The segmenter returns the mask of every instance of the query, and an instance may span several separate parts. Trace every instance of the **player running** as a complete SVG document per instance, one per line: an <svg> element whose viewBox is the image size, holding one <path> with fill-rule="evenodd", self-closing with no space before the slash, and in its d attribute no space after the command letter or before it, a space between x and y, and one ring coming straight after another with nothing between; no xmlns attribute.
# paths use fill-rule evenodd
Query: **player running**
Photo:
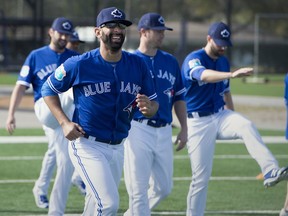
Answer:
<svg viewBox="0 0 288 216"><path fill-rule="evenodd" d="M126 19L123 11L111 6L100 11L96 23L95 34L100 42L100 47L76 57L70 58L59 67L47 80L43 86L42 91L44 99L62 127L65 135L70 141L69 146L70 157L77 171L86 185L86 195L83 215L116 215L119 205L119 198L118 187L122 174L124 159L124 140L127 136L133 114L138 108L145 117L152 117L158 110L157 96L151 75L145 63L140 57L122 50L122 46L125 39L126 28L133 23ZM64 113L59 102L58 93L62 93L73 87L75 110L72 122Z"/></svg>
<svg viewBox="0 0 288 216"><path fill-rule="evenodd" d="M67 141L59 124L50 111L43 99L41 92L42 85L55 69L67 59L78 54L77 52L65 48L66 44L73 32L73 25L71 21L64 17L58 17L53 22L49 32L50 41L49 45L31 51L22 67L16 84L12 92L6 125L7 131L12 134L16 126L15 112L25 93L26 89L32 86L34 95L34 108L36 116L43 126L44 132L48 139L48 149L43 158L41 172L33 188L33 193L36 204L39 208L49 208L49 215L60 215L64 212L70 188L70 184L71 178L74 168L68 155ZM67 115L70 117L74 110L73 97L71 91L61 95L61 103ZM57 172L50 197L50 204L48 200L48 191L50 180L54 173L54 169L57 162Z"/></svg>

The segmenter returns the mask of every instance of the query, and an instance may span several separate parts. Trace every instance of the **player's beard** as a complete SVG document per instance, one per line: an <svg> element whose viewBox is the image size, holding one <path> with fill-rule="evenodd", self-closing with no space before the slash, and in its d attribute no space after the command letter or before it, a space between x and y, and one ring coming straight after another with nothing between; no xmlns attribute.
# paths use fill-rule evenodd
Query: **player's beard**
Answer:
<svg viewBox="0 0 288 216"><path fill-rule="evenodd" d="M221 49L223 48L214 47L216 46L211 46L211 49L210 47L212 55L216 57L219 57L224 55L225 50Z"/></svg>
<svg viewBox="0 0 288 216"><path fill-rule="evenodd" d="M108 49L114 52L116 52L120 50L121 49L125 39L125 35L120 33L112 33L108 35L103 34L102 36L102 40L103 42L107 48ZM116 37L120 39L116 40L113 38Z"/></svg>
<svg viewBox="0 0 288 216"><path fill-rule="evenodd" d="M67 41L63 40L56 40L55 42L54 40L54 45L57 50L64 50L67 44Z"/></svg>

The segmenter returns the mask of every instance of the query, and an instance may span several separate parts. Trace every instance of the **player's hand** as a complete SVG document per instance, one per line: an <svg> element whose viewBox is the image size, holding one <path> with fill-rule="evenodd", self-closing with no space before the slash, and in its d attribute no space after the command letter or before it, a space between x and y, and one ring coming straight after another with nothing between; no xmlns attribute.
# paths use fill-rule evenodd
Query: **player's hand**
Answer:
<svg viewBox="0 0 288 216"><path fill-rule="evenodd" d="M85 133L85 132L82 128L81 126L76 123L69 121L70 122L66 122L62 124L62 127L64 135L67 139L71 141L72 140L74 140L80 137L83 137Z"/></svg>
<svg viewBox="0 0 288 216"><path fill-rule="evenodd" d="M6 129L9 133L11 136L16 128L16 122L15 118L11 116L11 117L8 116L6 123Z"/></svg>
<svg viewBox="0 0 288 216"><path fill-rule="evenodd" d="M242 77L246 76L250 76L253 72L253 68L252 68L246 67L248 68L241 68L231 73L231 78Z"/></svg>
<svg viewBox="0 0 288 216"><path fill-rule="evenodd" d="M138 107L140 112L146 117L151 117L155 114L158 109L158 107L153 106L153 102L145 95L137 94L136 99L137 107Z"/></svg>
<svg viewBox="0 0 288 216"><path fill-rule="evenodd" d="M188 139L187 136L188 138L187 133L187 131L181 129L178 135L177 136L176 141L175 139L174 145L177 145L176 150L177 151L179 151L185 147Z"/></svg>

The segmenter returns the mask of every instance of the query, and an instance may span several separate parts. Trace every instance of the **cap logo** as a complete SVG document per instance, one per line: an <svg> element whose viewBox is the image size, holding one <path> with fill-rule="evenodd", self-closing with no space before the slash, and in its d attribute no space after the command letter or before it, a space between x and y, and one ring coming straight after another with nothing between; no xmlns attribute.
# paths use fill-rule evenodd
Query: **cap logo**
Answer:
<svg viewBox="0 0 288 216"><path fill-rule="evenodd" d="M160 23L164 25L165 23L165 21L163 17L161 15L158 20L159 22Z"/></svg>
<svg viewBox="0 0 288 216"><path fill-rule="evenodd" d="M121 18L123 14L121 13L122 12L117 9L116 9L110 13L112 14L111 15L115 17L116 18Z"/></svg>
<svg viewBox="0 0 288 216"><path fill-rule="evenodd" d="M62 27L66 30L70 30L72 27L70 23L68 22L64 22L63 24L62 22Z"/></svg>
<svg viewBox="0 0 288 216"><path fill-rule="evenodd" d="M228 38L230 35L229 31L227 29L223 29L225 30L221 31L221 33L220 33L223 38Z"/></svg>

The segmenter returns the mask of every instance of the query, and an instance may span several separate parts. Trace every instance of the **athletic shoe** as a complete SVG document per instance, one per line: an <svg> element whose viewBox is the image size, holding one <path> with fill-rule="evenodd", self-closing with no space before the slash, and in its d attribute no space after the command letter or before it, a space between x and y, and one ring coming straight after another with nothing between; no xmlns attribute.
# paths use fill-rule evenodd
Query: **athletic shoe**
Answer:
<svg viewBox="0 0 288 216"><path fill-rule="evenodd" d="M281 168L277 168L273 169L264 176L264 186L266 187L270 187L275 185L281 181L284 180L288 180L288 167L285 167Z"/></svg>
<svg viewBox="0 0 288 216"><path fill-rule="evenodd" d="M44 209L49 207L49 202L47 196L47 195L42 194L38 194L37 190L34 188L32 189L35 200L35 204L36 202L37 207Z"/></svg>
<svg viewBox="0 0 288 216"><path fill-rule="evenodd" d="M86 188L85 183L81 180L79 181L73 181L72 184L76 186L78 189L81 195L85 196L86 194Z"/></svg>
<svg viewBox="0 0 288 216"><path fill-rule="evenodd" d="M280 212L279 216L288 216L288 211L286 211L283 207Z"/></svg>

